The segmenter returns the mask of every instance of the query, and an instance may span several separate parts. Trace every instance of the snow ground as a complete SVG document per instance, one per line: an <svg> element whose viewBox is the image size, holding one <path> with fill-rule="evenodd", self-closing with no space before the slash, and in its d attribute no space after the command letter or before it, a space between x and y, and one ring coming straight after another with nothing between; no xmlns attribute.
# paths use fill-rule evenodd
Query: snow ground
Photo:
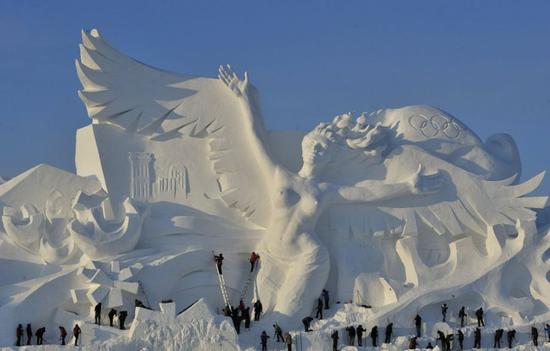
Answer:
<svg viewBox="0 0 550 351"><path fill-rule="evenodd" d="M162 312L147 312L142 319L137 319L127 331L121 331L105 326L97 326L86 323L82 332L93 334L92 344L80 347L53 345L0 348L0 350L40 350L49 351L72 350L114 351L198 350L203 351L214 350L251 351L260 349L260 334L265 329L269 334L268 350L279 351L286 350L285 344L275 342L272 325L275 321L268 317L252 324L248 331L242 323L241 334L237 336L230 319L216 314L203 299L183 313L173 319L160 317ZM373 325L368 322L370 313L369 309L349 304L338 304L326 311L327 319L315 320L312 324L313 331L308 333L297 330L290 331L294 340L293 351L327 351L332 350L330 335L334 329L338 329L340 337L339 351L363 350L407 350L409 335L413 334L413 328L396 328L392 344L384 344L377 348L366 346L346 346L347 338L345 331L345 326L361 324L369 330ZM513 350L550 350L550 343L544 343L544 332L539 328L540 337L539 341L541 346L535 348L530 341L530 326L518 327L517 343ZM424 348L430 341L436 350L441 349L433 336L438 329L456 330L455 321L448 324L440 322L429 322L423 326L423 332L429 335L418 339L418 346ZM494 328L498 326L488 326L483 329L482 342L483 350L492 350ZM463 329L465 336L465 350L470 349L473 345L473 332L476 326L471 324ZM379 325L379 339L383 338L384 326ZM370 346L371 339L366 336L362 344ZM506 346L505 335L501 345ZM458 350L458 345L453 345L453 350ZM73 340L69 338L67 343L72 344Z"/></svg>

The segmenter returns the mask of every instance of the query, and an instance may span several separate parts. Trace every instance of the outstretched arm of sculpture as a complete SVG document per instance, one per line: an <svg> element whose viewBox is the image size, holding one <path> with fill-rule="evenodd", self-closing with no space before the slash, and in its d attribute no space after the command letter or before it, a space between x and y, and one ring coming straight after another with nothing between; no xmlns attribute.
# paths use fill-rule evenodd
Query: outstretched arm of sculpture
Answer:
<svg viewBox="0 0 550 351"><path fill-rule="evenodd" d="M422 165L419 165L417 171L406 181L392 184L388 184L383 181L375 180L369 180L362 182L360 186L338 186L330 193L332 202L338 202L342 203L349 202L369 202L382 201L402 197L414 195L424 195L436 193L442 189L444 181L439 171L433 174L427 175L423 173Z"/></svg>
<svg viewBox="0 0 550 351"><path fill-rule="evenodd" d="M240 79L238 75L233 71L230 65L220 66L218 77L235 95L239 100L243 109L244 115L243 121L244 123L243 128L252 142L255 157L259 160L259 165L266 171L266 175L270 176L274 170L271 154L267 142L267 135L260 108L258 94L254 86L250 84L248 73L244 72L244 79Z"/></svg>

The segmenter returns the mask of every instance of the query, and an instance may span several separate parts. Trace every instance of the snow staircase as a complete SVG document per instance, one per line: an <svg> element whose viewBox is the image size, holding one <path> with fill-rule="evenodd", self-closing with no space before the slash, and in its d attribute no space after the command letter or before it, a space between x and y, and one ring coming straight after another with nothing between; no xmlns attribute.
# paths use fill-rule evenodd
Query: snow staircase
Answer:
<svg viewBox="0 0 550 351"><path fill-rule="evenodd" d="M244 286L244 287L240 296L240 300L245 301L248 291L253 282L254 278L254 272L249 272L249 274Z"/></svg>
<svg viewBox="0 0 550 351"><path fill-rule="evenodd" d="M229 299L223 274L220 274L218 270L216 263L215 265L215 269L217 274L221 292L225 305L226 307L227 305L231 311L232 307L229 301Z"/></svg>

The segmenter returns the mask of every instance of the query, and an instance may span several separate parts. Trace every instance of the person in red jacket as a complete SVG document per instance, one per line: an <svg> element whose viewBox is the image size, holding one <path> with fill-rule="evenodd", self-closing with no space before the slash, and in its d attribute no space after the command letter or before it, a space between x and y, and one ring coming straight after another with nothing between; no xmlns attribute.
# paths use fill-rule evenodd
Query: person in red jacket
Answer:
<svg viewBox="0 0 550 351"><path fill-rule="evenodd" d="M251 265L250 273L251 271L251 274L254 270L255 264L259 257L258 253L252 252L249 260Z"/></svg>

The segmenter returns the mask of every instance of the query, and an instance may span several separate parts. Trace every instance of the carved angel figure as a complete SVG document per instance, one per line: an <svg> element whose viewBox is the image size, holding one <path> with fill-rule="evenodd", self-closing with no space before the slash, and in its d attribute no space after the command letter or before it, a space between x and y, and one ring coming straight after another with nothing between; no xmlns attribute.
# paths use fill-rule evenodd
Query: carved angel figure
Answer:
<svg viewBox="0 0 550 351"><path fill-rule="evenodd" d="M288 316L301 317L308 315L315 300L325 286L331 270L331 258L327 245L318 234L318 221L331 206L355 203L378 210L386 227L379 229L386 235L414 237L424 229L446 238L449 243L469 237L482 255L490 255L494 247L487 247L493 226L514 226L515 220L534 220L535 214L528 208L540 208L546 204L547 197L521 197L534 189L542 179L542 174L520 185L513 185L519 172L519 159L513 142L504 136L496 136L484 144L465 126L440 110L422 106L383 111L353 120L350 114L338 115L332 122L320 124L304 136L301 146L303 165L296 174L275 160L268 132L264 126L256 90L250 83L247 73L242 80L228 66L220 67L218 80L185 76L158 70L129 58L111 47L95 31L82 33L81 59L77 61L77 70L84 89L79 92L94 123L112 124L156 141L177 137L184 138L183 128L193 128L188 136L208 139L208 159L216 176L221 200L229 207L239 210L248 221L266 230L258 248L261 258L260 269L256 278L257 296L267 309ZM420 284L415 268L407 267L405 280L413 286ZM377 233L374 221L367 221L368 232ZM407 253L414 251L414 245L399 251Z"/></svg>

